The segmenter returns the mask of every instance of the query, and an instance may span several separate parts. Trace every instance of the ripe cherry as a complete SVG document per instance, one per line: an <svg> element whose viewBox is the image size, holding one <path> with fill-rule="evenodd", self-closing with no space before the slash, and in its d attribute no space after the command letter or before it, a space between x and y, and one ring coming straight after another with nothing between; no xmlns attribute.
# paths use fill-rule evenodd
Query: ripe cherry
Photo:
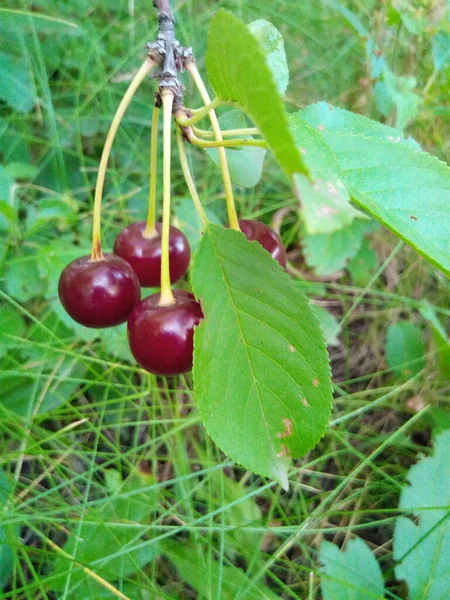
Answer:
<svg viewBox="0 0 450 600"><path fill-rule="evenodd" d="M148 297L135 306L128 321L128 338L131 351L136 360L149 372L160 375L177 375L191 370L193 361L193 340L194 328L202 320L203 315L201 307L192 294L181 290L174 290L175 304L159 307L160 293L154 294Z"/></svg>
<svg viewBox="0 0 450 600"><path fill-rule="evenodd" d="M279 235L264 223L254 220L240 220L239 223L241 230L249 241L257 241L271 254L274 259L278 261L283 268L285 268L287 264L287 254L281 239Z"/></svg>
<svg viewBox="0 0 450 600"><path fill-rule="evenodd" d="M68 314L77 322L87 327L98 328L103 328L117 325L126 321L134 306L140 299L140 284L130 265L121 258L112 254L108 254L99 260L92 260L90 256L84 256L70 263L63 271L59 280L58 292L60 300Z"/></svg>
<svg viewBox="0 0 450 600"><path fill-rule="evenodd" d="M160 283L161 259L161 224L156 224L157 234L150 238L145 236L146 222L137 222L125 228L118 236L114 245L114 253L121 257L131 265L143 287L158 287ZM188 268L190 260L190 247L188 241L182 232L172 225L170 229L169 252L170 275L172 283L183 277Z"/></svg>

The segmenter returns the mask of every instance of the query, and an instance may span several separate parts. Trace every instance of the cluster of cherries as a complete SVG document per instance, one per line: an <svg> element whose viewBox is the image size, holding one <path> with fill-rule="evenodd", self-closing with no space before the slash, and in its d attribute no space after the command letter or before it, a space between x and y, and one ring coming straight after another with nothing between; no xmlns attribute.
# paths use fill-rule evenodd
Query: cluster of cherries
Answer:
<svg viewBox="0 0 450 600"><path fill-rule="evenodd" d="M150 235L146 233L146 222L137 222L124 229L117 237L112 254L106 254L97 259L88 256L84 256L70 263L61 274L58 290L60 301L69 315L77 322L87 327L100 328L115 326L128 320L128 340L131 351L137 362L146 370L154 374L169 376L191 371L193 359L193 339L194 329L203 318L201 306L190 292L178 289L173 290L174 303L161 303L161 293L153 294L141 301L141 287L159 287L161 268L161 224L156 224L156 232ZM240 220L240 229L249 241L257 241L285 268L287 261L286 252L279 235L263 223L253 220ZM172 284L181 279L186 273L189 266L191 253L188 241L180 230L171 225L169 243L169 267Z"/></svg>

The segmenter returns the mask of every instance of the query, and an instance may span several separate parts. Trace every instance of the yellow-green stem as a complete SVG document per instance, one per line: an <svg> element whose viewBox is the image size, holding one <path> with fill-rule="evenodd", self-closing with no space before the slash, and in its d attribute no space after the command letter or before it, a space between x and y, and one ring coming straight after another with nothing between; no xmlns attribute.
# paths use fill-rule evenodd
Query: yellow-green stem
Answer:
<svg viewBox="0 0 450 600"><path fill-rule="evenodd" d="M222 137L228 137L250 135L261 135L257 128L242 128L239 129L222 130ZM192 128L195 134L201 137L209 138L214 136L214 131L204 130L193 126Z"/></svg>
<svg viewBox="0 0 450 600"><path fill-rule="evenodd" d="M207 221L208 221L195 186L195 184L190 171L187 159L185 146L180 128L177 127L177 141L180 160L183 173L185 179L195 207L201 219L203 227L206 227Z"/></svg>
<svg viewBox="0 0 450 600"><path fill-rule="evenodd" d="M242 139L211 141L203 140L195 134L193 130L187 129L187 136L190 143L201 148L226 148L249 147L258 147L267 148L268 146L266 140L246 139Z"/></svg>
<svg viewBox="0 0 450 600"><path fill-rule="evenodd" d="M151 128L150 168L149 185L149 202L146 228L143 235L147 238L154 237L157 233L155 228L156 216L156 201L157 179L158 128L159 124L160 108L155 105L153 109Z"/></svg>
<svg viewBox="0 0 450 600"><path fill-rule="evenodd" d="M186 127L193 125L209 115L210 111L224 103L219 98L215 98L213 101L205 102L205 106L198 109L187 109L194 114L190 117L186 116L186 112L180 110L176 115L176 119L179 124Z"/></svg>
<svg viewBox="0 0 450 600"><path fill-rule="evenodd" d="M121 121L136 91L150 71L156 64L152 59L147 58L134 77L121 101L114 117L107 135L100 162L97 179L94 200L93 228L92 239L92 249L91 258L93 261L102 259L103 257L101 246L101 208L103 192L106 170L114 139Z"/></svg>
<svg viewBox="0 0 450 600"><path fill-rule="evenodd" d="M171 216L171 140L172 112L174 97L173 91L167 90L162 93L163 115L163 211L161 237L161 288L159 306L167 306L175 303L175 299L171 287L169 255L170 226Z"/></svg>
<svg viewBox="0 0 450 600"><path fill-rule="evenodd" d="M232 186L225 149L221 147L218 150L224 185L227 210L230 228L240 231L239 224L235 206ZM190 62L186 67L199 91L203 101L207 106L211 101L207 89L194 62ZM211 125L217 141L222 141L222 136L220 126L216 114L214 110L210 110L209 114Z"/></svg>

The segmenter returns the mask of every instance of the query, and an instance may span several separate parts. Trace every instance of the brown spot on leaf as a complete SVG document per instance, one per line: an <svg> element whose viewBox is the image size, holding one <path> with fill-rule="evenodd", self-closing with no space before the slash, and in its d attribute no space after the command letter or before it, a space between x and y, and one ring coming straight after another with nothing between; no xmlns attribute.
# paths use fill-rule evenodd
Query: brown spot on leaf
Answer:
<svg viewBox="0 0 450 600"><path fill-rule="evenodd" d="M295 347L291 344L289 344L289 351L292 353L296 352L296 351Z"/></svg>
<svg viewBox="0 0 450 600"><path fill-rule="evenodd" d="M314 387L318 387L319 385L319 380L316 378L314 378L312 382L312 383Z"/></svg>
<svg viewBox="0 0 450 600"><path fill-rule="evenodd" d="M410 219L415 221L419 220L418 219L416 216L412 215L410 215Z"/></svg>
<svg viewBox="0 0 450 600"><path fill-rule="evenodd" d="M282 419L283 423L285 427L285 431L277 433L277 438L283 438L291 436L293 433L293 425L291 419L285 418Z"/></svg>
<svg viewBox="0 0 450 600"><path fill-rule="evenodd" d="M310 406L310 405L306 398L304 396L301 400L304 407L305 407L309 408Z"/></svg>
<svg viewBox="0 0 450 600"><path fill-rule="evenodd" d="M300 151L304 154L307 154L307 150L304 148L300 147Z"/></svg>
<svg viewBox="0 0 450 600"><path fill-rule="evenodd" d="M279 457L290 456L291 454L290 450L287 446L283 444L281 447L280 451L277 453L277 457Z"/></svg>

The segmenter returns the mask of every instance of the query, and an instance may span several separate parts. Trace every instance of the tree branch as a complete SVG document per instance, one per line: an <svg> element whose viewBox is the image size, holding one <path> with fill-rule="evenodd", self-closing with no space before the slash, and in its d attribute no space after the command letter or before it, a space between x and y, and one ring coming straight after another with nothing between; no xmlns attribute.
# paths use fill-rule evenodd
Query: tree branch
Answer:
<svg viewBox="0 0 450 600"><path fill-rule="evenodd" d="M156 60L160 66L154 75L159 81L159 89L160 93L168 89L174 93L174 110L176 110L182 105L183 87L179 79L178 74L183 70L186 60L192 59L192 50L189 48L183 48L176 38L175 31L175 20L170 5L170 0L153 0L153 4L158 11L159 31L156 42L148 43L149 55Z"/></svg>

